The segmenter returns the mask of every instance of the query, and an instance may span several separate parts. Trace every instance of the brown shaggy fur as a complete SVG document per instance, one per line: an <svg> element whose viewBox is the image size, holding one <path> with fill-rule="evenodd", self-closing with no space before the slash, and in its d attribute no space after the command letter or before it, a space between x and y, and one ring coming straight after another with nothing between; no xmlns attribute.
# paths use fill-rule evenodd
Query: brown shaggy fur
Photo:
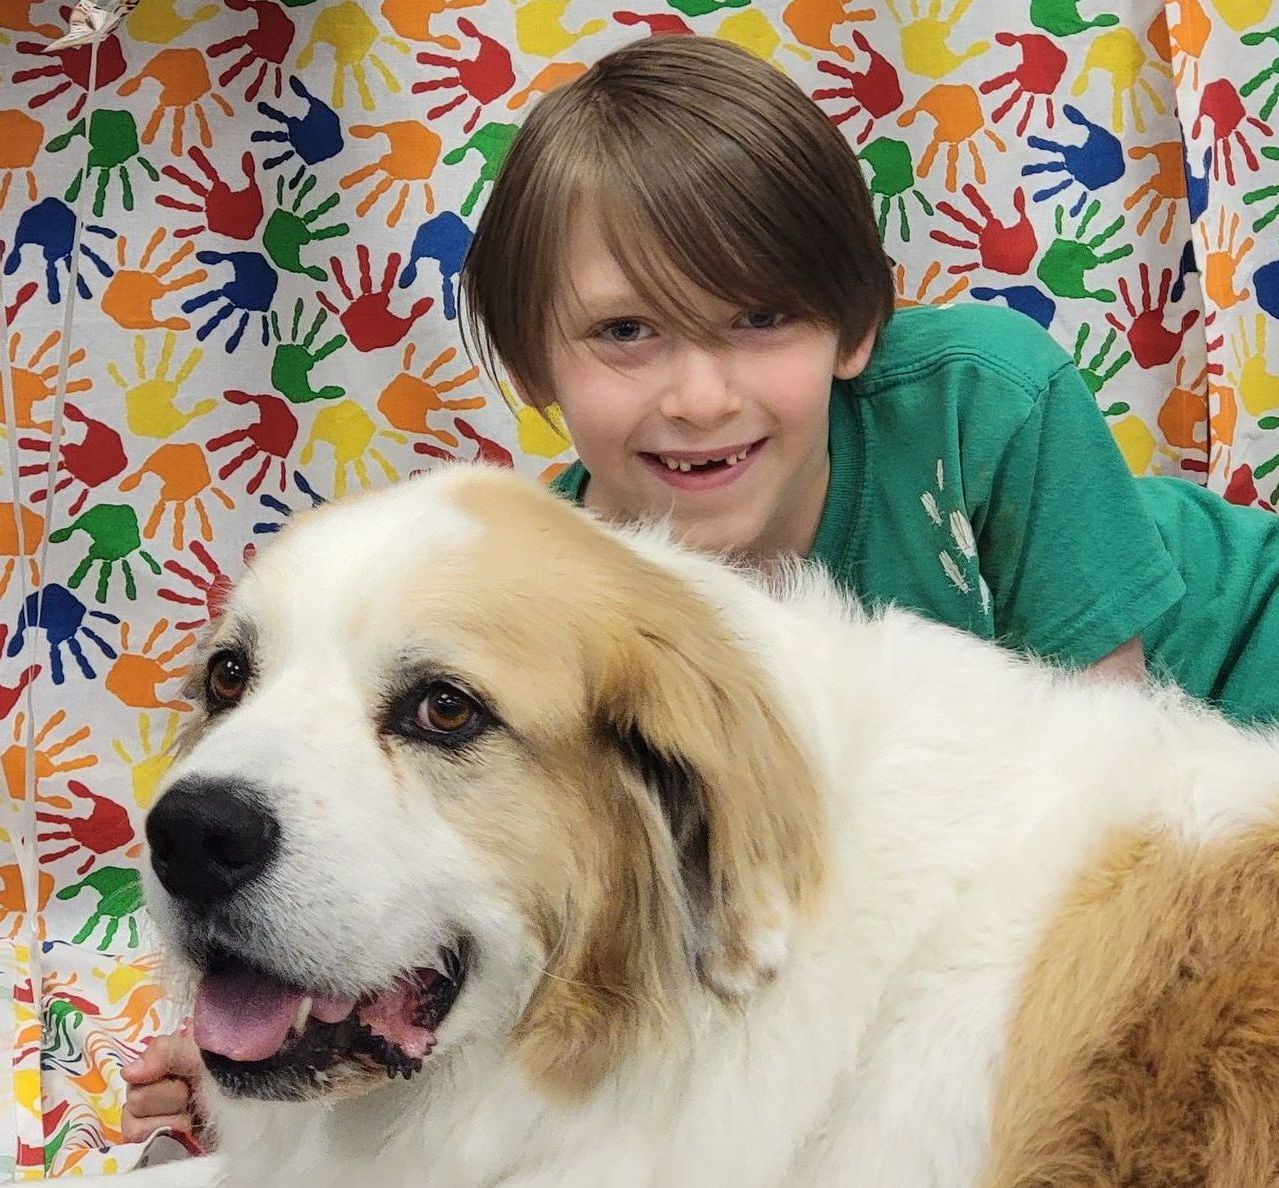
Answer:
<svg viewBox="0 0 1279 1188"><path fill-rule="evenodd" d="M1166 835L1115 838L1100 863L1078 880L1064 909L1044 939L1026 983L997 1097L987 1188L1096 1188L1109 1185L1160 1188L1258 1188L1279 1183L1279 827L1197 849Z"/></svg>

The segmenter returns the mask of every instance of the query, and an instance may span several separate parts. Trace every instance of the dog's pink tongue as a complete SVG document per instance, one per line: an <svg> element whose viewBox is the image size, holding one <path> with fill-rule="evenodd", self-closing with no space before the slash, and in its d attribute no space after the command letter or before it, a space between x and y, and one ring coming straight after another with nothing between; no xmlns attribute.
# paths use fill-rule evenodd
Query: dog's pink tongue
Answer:
<svg viewBox="0 0 1279 1188"><path fill-rule="evenodd" d="M359 1018L376 1034L393 1043L411 1058L423 1058L435 1044L435 1033L413 1021L418 1005L418 995L410 986L398 981L393 987L359 1009Z"/></svg>
<svg viewBox="0 0 1279 1188"><path fill-rule="evenodd" d="M200 1048L239 1062L257 1061L269 1058L281 1048L304 995L263 974L244 969L229 973L205 975L198 987L194 1009L194 1037Z"/></svg>

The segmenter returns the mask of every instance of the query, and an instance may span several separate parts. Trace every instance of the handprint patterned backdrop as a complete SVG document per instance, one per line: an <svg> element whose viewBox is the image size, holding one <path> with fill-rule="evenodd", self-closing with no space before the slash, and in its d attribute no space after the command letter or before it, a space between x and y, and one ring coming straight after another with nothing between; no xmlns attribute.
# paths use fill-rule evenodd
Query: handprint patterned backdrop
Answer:
<svg viewBox="0 0 1279 1188"><path fill-rule="evenodd" d="M59 0L0 0L0 222L5 414L0 460L0 759L7 795L0 856L0 1168L18 1178L121 1164L119 1065L177 1016L162 994L139 891L140 815L151 804L184 703L177 677L245 554L300 507L453 459L483 458L550 475L572 457L565 435L486 383L461 350L455 280L487 191L526 107L616 44L648 34L711 33L741 43L794 76L859 149L904 303L961 299L1005 303L1038 320L1076 357L1134 472L1177 472L1245 503L1275 504L1279 493L1279 155L1271 122L1279 102L1279 4L1274 0L875 0L864 7L829 0L532 0L145 0L98 45L46 51L68 26Z"/></svg>

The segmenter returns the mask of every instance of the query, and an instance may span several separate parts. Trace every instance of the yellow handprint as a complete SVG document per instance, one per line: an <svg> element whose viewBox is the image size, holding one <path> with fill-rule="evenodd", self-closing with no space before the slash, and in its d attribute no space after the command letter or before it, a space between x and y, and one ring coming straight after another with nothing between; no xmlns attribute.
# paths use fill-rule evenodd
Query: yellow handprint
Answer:
<svg viewBox="0 0 1279 1188"><path fill-rule="evenodd" d="M1266 19L1270 13L1274 0L1213 0L1213 6L1225 22L1236 32L1241 32Z"/></svg>
<svg viewBox="0 0 1279 1188"><path fill-rule="evenodd" d="M576 31L569 30L564 23L564 17L571 0L525 0L524 4L516 1L515 25L517 42L522 52L544 58L555 58L569 49L580 40L599 32L608 26L604 19L589 20Z"/></svg>
<svg viewBox="0 0 1279 1188"><path fill-rule="evenodd" d="M927 0L927 9L923 11L923 0L910 0L910 21L906 22L898 11L897 0L887 0L889 11L901 27L903 61L910 72L927 78L940 79L953 71L964 62L984 54L991 47L987 41L975 42L957 55L946 43L956 25L971 5L972 0L960 0L948 19L942 19L943 0Z"/></svg>
<svg viewBox="0 0 1279 1188"><path fill-rule="evenodd" d="M167 234L166 228L160 227L152 235L135 268L127 267L128 238L122 234L117 241L117 268L102 295L101 308L122 328L132 330L163 328L171 330L186 330L190 328L189 320L175 315L164 319L157 318L154 307L157 302L170 294L207 279L207 271L200 267L166 281L167 275L195 252L195 245L189 240L178 247L171 255L157 263L152 262Z"/></svg>
<svg viewBox="0 0 1279 1188"><path fill-rule="evenodd" d="M1137 414L1131 413L1110 423L1109 427L1130 472L1135 475L1141 475L1149 469L1154 459L1157 443L1154 435Z"/></svg>
<svg viewBox="0 0 1279 1188"><path fill-rule="evenodd" d="M198 401L189 412L180 411L175 402L181 388L202 359L203 353L199 347L194 348L171 379L168 374L177 340L174 332L168 331L165 336L154 376L147 376L145 339L140 335L135 338L134 357L138 383L131 386L115 363L108 363L107 370L113 380L124 392L127 422L130 431L135 435L166 440L194 419L212 412L218 403L212 399Z"/></svg>
<svg viewBox="0 0 1279 1188"><path fill-rule="evenodd" d="M1267 365L1267 322L1265 314L1257 313L1254 325L1254 346L1249 346L1246 325L1241 325L1231 340L1234 365L1227 373L1246 411L1255 418L1279 409L1279 374L1270 371Z"/></svg>
<svg viewBox="0 0 1279 1188"><path fill-rule="evenodd" d="M1072 87L1072 93L1079 97L1087 91L1093 70L1101 70L1110 75L1112 88L1112 126L1117 133L1125 129L1124 99L1127 95L1136 132L1145 132L1145 122L1136 90L1141 89L1156 112L1163 115L1167 109L1160 95L1141 74L1146 67L1168 79L1172 77L1171 69L1165 63L1149 57L1135 35L1128 29L1120 27L1098 35L1089 47L1082 72Z"/></svg>
<svg viewBox="0 0 1279 1188"><path fill-rule="evenodd" d="M1007 149L1004 141L986 125L976 91L969 84L937 84L924 94L917 104L897 117L899 126L910 126L922 111L935 120L935 127L918 169L919 178L927 177L942 145L947 145L945 188L951 193L957 190L957 171L961 145L966 145L973 165L974 178L979 185L986 182L986 171L975 138L980 131L1001 153Z"/></svg>
<svg viewBox="0 0 1279 1188"><path fill-rule="evenodd" d="M805 61L811 60L811 55L799 46L783 42L772 21L760 9L752 8L726 16L713 35L718 38L735 44L765 61L772 61L778 50L783 48Z"/></svg>
<svg viewBox="0 0 1279 1188"><path fill-rule="evenodd" d="M176 0L147 0L132 11L127 19L128 32L134 40L157 45L169 45L193 26L217 15L220 10L219 5L211 4L200 7L188 19L179 15L176 8Z"/></svg>
<svg viewBox="0 0 1279 1188"><path fill-rule="evenodd" d="M139 714L138 731L140 758L135 759L126 748L122 740L113 740L112 747L118 757L129 769L135 803L144 811L149 809L155 801L159 783L173 761L172 749L177 738L180 719L178 712L170 712L166 717L165 729L158 750L152 747L150 717L145 713Z"/></svg>
<svg viewBox="0 0 1279 1188"><path fill-rule="evenodd" d="M572 444L568 430L558 405L551 405L542 411L521 403L506 384L501 384L500 388L505 401L516 420L518 444L523 455L553 458L570 448Z"/></svg>
<svg viewBox="0 0 1279 1188"><path fill-rule="evenodd" d="M319 13L313 24L310 38L299 54L297 61L298 68L304 70L311 63L317 43L329 44L334 54L334 77L332 100L333 106L340 107L344 104L346 71L351 71L364 110L372 110L376 104L369 89L365 63L366 59L381 76L389 92L393 94L400 92L400 84L388 66L373 49L378 40L406 55L410 52L406 43L381 34L360 5L353 0L344 1Z"/></svg>
<svg viewBox="0 0 1279 1188"><path fill-rule="evenodd" d="M389 482L397 481L398 475L388 460L373 444L376 437L382 436L404 445L408 440L403 434L378 429L366 412L355 401L344 400L324 406L316 415L309 438L299 458L305 467L313 458L317 441L324 441L332 447L334 458L334 497L341 497L347 490L347 467L352 469L360 486L367 489L371 484L365 460L366 455L378 465Z"/></svg>

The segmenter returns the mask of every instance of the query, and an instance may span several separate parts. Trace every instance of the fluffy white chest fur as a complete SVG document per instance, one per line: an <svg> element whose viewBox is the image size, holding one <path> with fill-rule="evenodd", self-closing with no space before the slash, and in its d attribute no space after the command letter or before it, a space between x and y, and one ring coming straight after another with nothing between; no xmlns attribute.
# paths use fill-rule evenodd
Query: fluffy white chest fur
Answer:
<svg viewBox="0 0 1279 1188"><path fill-rule="evenodd" d="M615 534L510 475L459 468L302 517L254 564L205 648L193 688L203 706L147 826L156 857L149 898L196 995L197 1030L210 1065L221 1158L154 1178L244 1184L588 1188L1168 1184L1263 1184L1276 1175L1279 1031L1279 742L1240 730L1173 693L1064 676L901 612L868 617L808 572L771 588L647 533Z"/></svg>

